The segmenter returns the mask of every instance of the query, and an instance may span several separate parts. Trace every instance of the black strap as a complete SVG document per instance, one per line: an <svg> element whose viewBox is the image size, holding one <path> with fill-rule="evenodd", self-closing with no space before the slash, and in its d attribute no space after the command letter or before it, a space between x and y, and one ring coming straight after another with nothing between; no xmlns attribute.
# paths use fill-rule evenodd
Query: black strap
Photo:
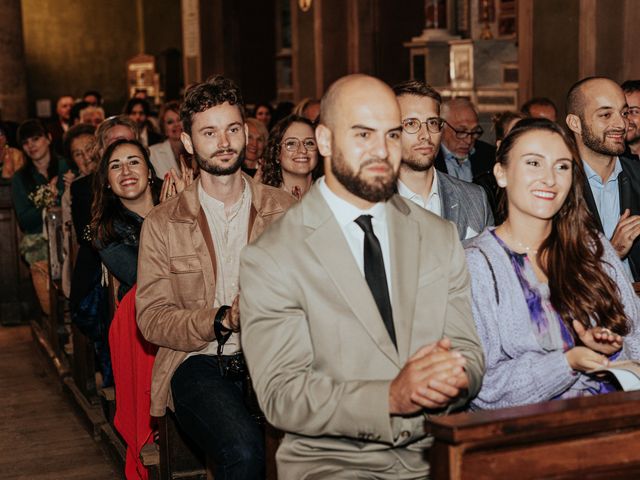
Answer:
<svg viewBox="0 0 640 480"><path fill-rule="evenodd" d="M364 266L365 278L373 296L384 323L386 329L393 343L397 347L396 336L394 327L392 310L383 257L381 247L378 239L373 231L371 220L372 215L362 215L354 221L365 232L364 243Z"/></svg>
<svg viewBox="0 0 640 480"><path fill-rule="evenodd" d="M218 344L217 351L218 356L222 355L223 347L226 342L231 336L232 332L227 329L222 323L222 319L227 311L231 306L225 305L219 307L214 319L214 331L216 338ZM223 333L223 330L227 330L227 333Z"/></svg>

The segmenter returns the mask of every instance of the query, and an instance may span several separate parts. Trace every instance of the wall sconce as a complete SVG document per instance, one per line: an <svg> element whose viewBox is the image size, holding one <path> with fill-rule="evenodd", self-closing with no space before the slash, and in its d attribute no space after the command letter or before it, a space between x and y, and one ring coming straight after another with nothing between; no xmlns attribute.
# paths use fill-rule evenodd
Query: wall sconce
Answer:
<svg viewBox="0 0 640 480"><path fill-rule="evenodd" d="M302 12L306 12L310 10L312 5L312 0L298 0L298 5L300 9Z"/></svg>

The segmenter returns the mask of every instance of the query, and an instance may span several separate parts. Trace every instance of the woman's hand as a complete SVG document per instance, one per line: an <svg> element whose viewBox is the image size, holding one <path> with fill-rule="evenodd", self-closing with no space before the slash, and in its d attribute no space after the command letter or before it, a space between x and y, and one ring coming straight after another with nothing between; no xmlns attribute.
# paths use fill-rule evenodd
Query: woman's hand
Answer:
<svg viewBox="0 0 640 480"><path fill-rule="evenodd" d="M63 176L64 185L64 189L67 190L69 189L76 176L75 175L72 171L67 171Z"/></svg>
<svg viewBox="0 0 640 480"><path fill-rule="evenodd" d="M608 359L605 356L594 351L589 348L582 346L577 346L565 352L565 356L571 368L576 371L587 372L596 369L608 367L609 363Z"/></svg>
<svg viewBox="0 0 640 480"><path fill-rule="evenodd" d="M168 172L164 177L164 179L159 197L159 202L161 203L171 197L175 192L175 185L171 176Z"/></svg>
<svg viewBox="0 0 640 480"><path fill-rule="evenodd" d="M594 327L587 329L579 322L574 319L573 326L575 331L583 344L590 349L608 356L622 349L623 339L620 335L615 334L608 329L601 327Z"/></svg>

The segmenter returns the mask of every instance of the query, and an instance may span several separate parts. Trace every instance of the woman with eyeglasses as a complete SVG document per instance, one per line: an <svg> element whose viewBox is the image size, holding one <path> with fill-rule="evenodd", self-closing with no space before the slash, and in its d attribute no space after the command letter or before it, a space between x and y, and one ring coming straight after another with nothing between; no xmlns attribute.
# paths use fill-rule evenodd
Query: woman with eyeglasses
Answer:
<svg viewBox="0 0 640 480"><path fill-rule="evenodd" d="M313 123L304 117L293 115L289 115L277 123L271 131L264 158L264 163L262 183L286 190L296 198L300 200L313 184L313 174L318 164L318 151L314 133Z"/></svg>
<svg viewBox="0 0 640 480"><path fill-rule="evenodd" d="M585 173L573 141L561 127L547 119L525 119L519 121L500 145L494 170L498 184L504 191L505 221L494 229L488 229L472 240L465 250L471 280L473 313L485 354L486 371L480 392L471 403L472 409L494 409L554 400L608 393L617 389L611 379L591 374L591 370L607 366L614 360L640 360L640 302L614 249L599 232L584 202Z"/></svg>

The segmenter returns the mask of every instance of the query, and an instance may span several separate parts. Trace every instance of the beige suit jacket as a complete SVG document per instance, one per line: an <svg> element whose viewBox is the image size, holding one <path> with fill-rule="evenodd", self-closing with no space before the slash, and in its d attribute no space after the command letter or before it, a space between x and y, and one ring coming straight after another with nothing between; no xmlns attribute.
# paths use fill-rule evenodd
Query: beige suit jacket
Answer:
<svg viewBox="0 0 640 480"><path fill-rule="evenodd" d="M213 322L217 310L214 305L216 282L216 259L215 248L205 215L199 202L197 189L199 184L199 179L179 195L155 207L146 218L142 228L139 251L136 302L137 322L144 337L150 342L160 346L153 367L151 394L151 415L164 416L166 406L173 408L170 385L173 374L189 353L203 350L215 337ZM250 177L245 175L251 189L252 203L249 226L249 241L253 241L273 221L282 215L295 199L281 190L265 185L254 183Z"/></svg>
<svg viewBox="0 0 640 480"><path fill-rule="evenodd" d="M357 265L341 229L318 188L314 186L301 202L293 207L253 244L243 250L240 271L242 344L260 404L269 422L287 433L277 454L279 479L350 477L355 471L381 472L398 468L421 479L429 472L425 452L432 440L427 438L425 416L391 417L388 412L388 392L390 383L410 356L421 346L434 342L446 335L468 359L469 395L475 395L479 389L484 367L483 355L472 317L469 278L463 252L455 226L396 195L386 204L390 246L393 314L398 344L397 352L391 341L367 284Z"/></svg>

